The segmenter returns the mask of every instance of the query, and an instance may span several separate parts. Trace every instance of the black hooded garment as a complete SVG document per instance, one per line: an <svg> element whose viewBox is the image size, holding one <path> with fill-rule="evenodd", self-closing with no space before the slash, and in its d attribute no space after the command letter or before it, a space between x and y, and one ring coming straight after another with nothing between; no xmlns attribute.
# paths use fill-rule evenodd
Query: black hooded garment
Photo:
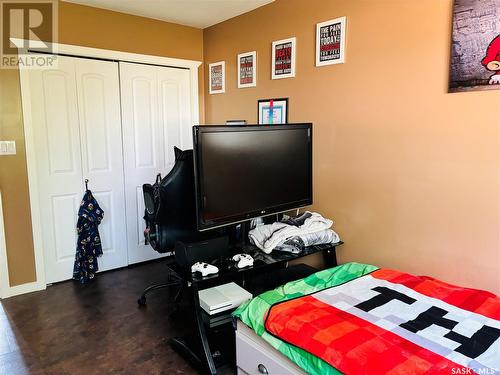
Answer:
<svg viewBox="0 0 500 375"><path fill-rule="evenodd" d="M98 230L98 226L103 219L104 213L93 196L91 190L86 190L80 206L78 214L77 231L78 236L77 243L76 254L73 273L73 278L83 284L88 282L94 278L98 270L98 266L97 257L103 254L102 249L101 242Z"/></svg>

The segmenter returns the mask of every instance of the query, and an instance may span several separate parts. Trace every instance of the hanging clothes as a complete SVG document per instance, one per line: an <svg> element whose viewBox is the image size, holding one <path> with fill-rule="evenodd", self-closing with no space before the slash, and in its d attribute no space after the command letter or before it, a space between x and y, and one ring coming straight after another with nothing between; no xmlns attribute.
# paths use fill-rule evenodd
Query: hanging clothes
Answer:
<svg viewBox="0 0 500 375"><path fill-rule="evenodd" d="M78 236L77 243L76 254L73 273L73 278L83 284L93 279L98 270L98 265L97 258L103 253L99 234L98 230L98 226L103 219L104 213L94 197L91 191L87 189L83 197L78 214L77 231Z"/></svg>

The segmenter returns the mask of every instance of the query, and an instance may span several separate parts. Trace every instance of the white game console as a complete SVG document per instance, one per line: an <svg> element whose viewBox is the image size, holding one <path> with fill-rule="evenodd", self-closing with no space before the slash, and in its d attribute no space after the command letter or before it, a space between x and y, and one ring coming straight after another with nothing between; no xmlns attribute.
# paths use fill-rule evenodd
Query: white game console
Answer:
<svg viewBox="0 0 500 375"><path fill-rule="evenodd" d="M248 254L237 254L232 257L233 261L237 262L237 268L242 268L250 266L253 266L254 260L252 256Z"/></svg>
<svg viewBox="0 0 500 375"><path fill-rule="evenodd" d="M203 277L213 274L217 274L219 270L216 266L203 262L198 262L194 264L193 264L191 268L191 273L199 272L201 273Z"/></svg>
<svg viewBox="0 0 500 375"><path fill-rule="evenodd" d="M234 309L244 302L252 298L252 294L250 293L233 282L229 283L206 289L199 291L199 295L200 305L204 311L211 315L228 310Z"/></svg>

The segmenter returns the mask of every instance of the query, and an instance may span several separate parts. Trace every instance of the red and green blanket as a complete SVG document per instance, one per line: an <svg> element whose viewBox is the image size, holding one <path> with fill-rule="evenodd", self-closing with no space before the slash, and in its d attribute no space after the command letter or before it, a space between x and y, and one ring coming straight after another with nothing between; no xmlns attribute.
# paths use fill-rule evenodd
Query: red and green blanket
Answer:
<svg viewBox="0 0 500 375"><path fill-rule="evenodd" d="M279 288L256 302L251 302L239 308L236 314L266 340L309 373L333 373L337 371L348 374L431 374L438 373L461 374L493 374L500 371L500 299L491 293L453 286L428 277L420 277L366 265L348 264L313 275L302 282L305 293L284 293L278 298ZM338 276L341 268L348 272L346 277L329 277L329 272ZM320 286L310 286L314 278L319 282ZM282 287L297 289L297 284ZM252 312L259 316L251 319Z"/></svg>

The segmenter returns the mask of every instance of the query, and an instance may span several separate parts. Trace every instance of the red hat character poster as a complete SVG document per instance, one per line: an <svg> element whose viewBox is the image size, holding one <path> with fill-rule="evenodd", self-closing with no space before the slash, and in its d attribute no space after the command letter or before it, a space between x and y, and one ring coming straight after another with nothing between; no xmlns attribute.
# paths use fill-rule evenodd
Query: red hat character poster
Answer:
<svg viewBox="0 0 500 375"><path fill-rule="evenodd" d="M482 63L486 69L490 70L490 71L494 72L490 79L488 83L491 85L500 84L500 34L494 38L488 47L487 52L486 50L486 55L482 61Z"/></svg>
<svg viewBox="0 0 500 375"><path fill-rule="evenodd" d="M455 0L453 14L453 28L449 91L454 92L477 90L500 89L500 0Z"/></svg>

